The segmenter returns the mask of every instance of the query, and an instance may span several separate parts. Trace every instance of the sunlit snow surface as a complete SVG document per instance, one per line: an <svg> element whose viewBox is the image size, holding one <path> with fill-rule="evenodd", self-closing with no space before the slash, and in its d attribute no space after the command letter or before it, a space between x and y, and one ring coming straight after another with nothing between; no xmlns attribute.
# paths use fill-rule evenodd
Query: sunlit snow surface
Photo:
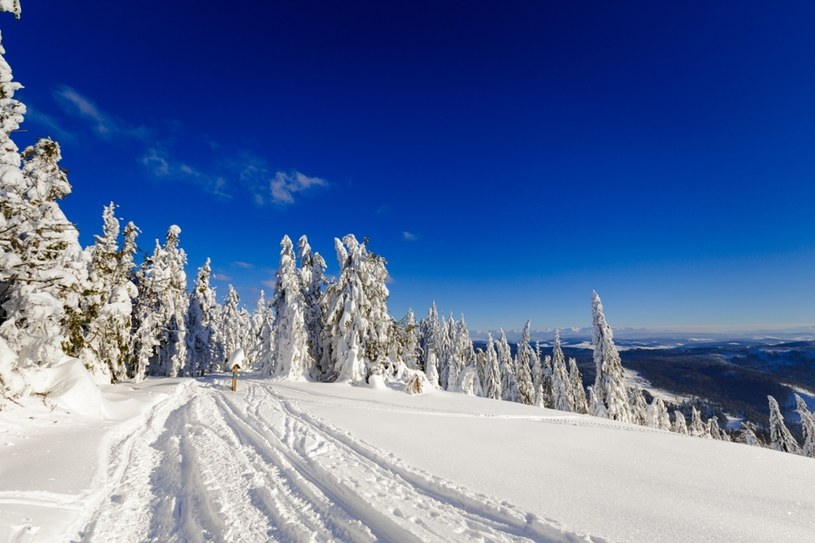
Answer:
<svg viewBox="0 0 815 543"><path fill-rule="evenodd" d="M138 385L104 386L104 418L66 414L66 403L51 410L35 397L0 414L0 541L555 541L688 541L809 541L815 530L815 460L748 446L686 437L587 417L444 392L412 396L398 390L241 378L237 393L230 392L226 376L199 380L150 379Z"/></svg>

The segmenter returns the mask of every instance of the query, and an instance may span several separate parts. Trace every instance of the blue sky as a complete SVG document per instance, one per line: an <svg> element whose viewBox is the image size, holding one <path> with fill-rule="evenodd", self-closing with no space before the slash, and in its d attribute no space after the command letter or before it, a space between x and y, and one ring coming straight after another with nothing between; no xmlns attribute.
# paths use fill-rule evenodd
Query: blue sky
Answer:
<svg viewBox="0 0 815 543"><path fill-rule="evenodd" d="M392 314L399 317L411 306L421 316L434 299L443 312L463 313L472 328L518 328L529 318L537 328L589 325L591 289L601 293L611 325L663 327L813 323L815 126L815 3L793 2L770 6L759 2L626 3L590 2L337 2L313 1L28 2L21 21L2 16L3 44L29 111L19 145L47 135L60 141L74 191L62 204L87 245L101 228L101 209L111 199L120 205L118 215L142 228L141 247L148 251L171 223L180 225L191 273L211 256L221 296L231 281L249 305L272 278L282 236L306 234L336 272L332 238L353 232L389 261Z"/></svg>

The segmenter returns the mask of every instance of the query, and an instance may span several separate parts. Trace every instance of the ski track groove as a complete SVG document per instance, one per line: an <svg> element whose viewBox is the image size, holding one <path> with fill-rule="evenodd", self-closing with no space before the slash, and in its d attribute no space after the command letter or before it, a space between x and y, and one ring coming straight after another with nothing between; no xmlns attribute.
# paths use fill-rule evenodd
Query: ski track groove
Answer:
<svg viewBox="0 0 815 543"><path fill-rule="evenodd" d="M289 431L289 436L316 433L320 441L331 444L339 451L344 452L344 462L338 464L338 470L347 469L348 461L361 465L364 473L378 474L370 488L376 488L385 482L400 483L402 490L391 488L388 493L401 494L392 513L396 517L400 516L401 510L406 507L405 500L412 495L418 512L440 511L445 513L434 517L446 523L441 526L442 530L429 534L435 539L449 541L453 540L526 541L586 541L587 537L567 533L549 521L542 522L533 515L528 515L516 510L509 504L496 502L486 496L474 494L406 467L392 456L362 443L294 407L297 401L279 399L265 386L257 386L268 398L278 403L286 415L283 419L296 426ZM378 496L380 502L387 502L386 496Z"/></svg>
<svg viewBox="0 0 815 543"><path fill-rule="evenodd" d="M346 541L356 543L379 541L410 542L427 541L540 542L567 543L603 540L565 531L555 523L524 512L512 505L469 490L409 466L393 455L363 442L300 409L300 400L283 398L275 389L280 382L247 380L237 395L219 384L191 381L179 387L179 392L156 405L137 430L113 443L108 450L108 467L94 499L84 506L77 525L79 538L71 541L164 542ZM570 425L574 419L562 419L550 422Z"/></svg>

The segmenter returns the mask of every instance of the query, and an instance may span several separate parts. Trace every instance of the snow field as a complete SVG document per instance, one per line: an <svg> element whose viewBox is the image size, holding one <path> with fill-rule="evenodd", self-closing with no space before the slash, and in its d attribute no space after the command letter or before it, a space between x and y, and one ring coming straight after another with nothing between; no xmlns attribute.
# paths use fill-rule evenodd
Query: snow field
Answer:
<svg viewBox="0 0 815 543"><path fill-rule="evenodd" d="M411 396L395 389L261 379L243 376L236 393L229 391L229 378L151 379L132 387L123 385L103 387L105 418L83 417L29 404L0 414L0 539L13 542L66 541L104 542L271 541L484 541L599 542L806 541L815 528L815 466L810 459L737 444L697 439L602 419L444 392Z"/></svg>

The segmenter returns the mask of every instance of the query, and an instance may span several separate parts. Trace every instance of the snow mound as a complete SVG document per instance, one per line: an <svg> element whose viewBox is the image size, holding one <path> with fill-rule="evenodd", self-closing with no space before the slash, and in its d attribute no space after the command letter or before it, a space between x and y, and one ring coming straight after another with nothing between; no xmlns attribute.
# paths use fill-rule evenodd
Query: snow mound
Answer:
<svg viewBox="0 0 815 543"><path fill-rule="evenodd" d="M31 372L29 380L32 387L32 393L43 395L47 404L71 413L101 418L103 414L103 401L102 396L93 376L86 369L80 360L66 356L63 360L49 367L36 369Z"/></svg>
<svg viewBox="0 0 815 543"><path fill-rule="evenodd" d="M245 354L243 348L239 348L234 351L230 354L228 361L228 370L230 370L237 364L239 368L242 368L245 360Z"/></svg>

